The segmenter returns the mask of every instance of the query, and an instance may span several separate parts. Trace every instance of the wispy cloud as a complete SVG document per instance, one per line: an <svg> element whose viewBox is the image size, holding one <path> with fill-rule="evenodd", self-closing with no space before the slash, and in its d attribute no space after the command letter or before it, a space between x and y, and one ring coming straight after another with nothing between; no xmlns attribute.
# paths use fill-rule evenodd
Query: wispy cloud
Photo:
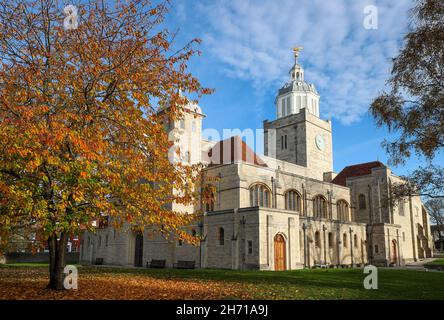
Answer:
<svg viewBox="0 0 444 320"><path fill-rule="evenodd" d="M306 70L306 80L315 84L321 94L321 111L324 117L333 117L346 124L357 121L367 110L371 101L384 86L390 70L390 58L396 55L407 27L407 10L413 5L411 0L392 1L388 0L375 1L361 0L299 0L233 0L229 1L217 0L207 0L191 6L196 16L206 28L203 35L205 48L220 62L219 67L229 76L253 82L258 92L273 92L288 79L287 73L293 62L290 48L297 44L305 47L300 59ZM375 4L379 13L377 30L368 30L363 27L364 6Z"/></svg>

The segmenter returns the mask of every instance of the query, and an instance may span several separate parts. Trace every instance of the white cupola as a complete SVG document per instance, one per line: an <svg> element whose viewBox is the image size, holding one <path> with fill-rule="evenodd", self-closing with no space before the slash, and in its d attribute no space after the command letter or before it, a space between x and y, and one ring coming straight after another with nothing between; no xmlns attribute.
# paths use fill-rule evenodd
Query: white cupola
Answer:
<svg viewBox="0 0 444 320"><path fill-rule="evenodd" d="M293 49L295 60L294 66L289 70L290 80L279 90L275 101L277 118L279 118L298 113L303 109L307 109L309 113L319 117L319 103L320 97L316 90L314 85L304 81L304 70L298 62L299 53L302 47L297 47Z"/></svg>

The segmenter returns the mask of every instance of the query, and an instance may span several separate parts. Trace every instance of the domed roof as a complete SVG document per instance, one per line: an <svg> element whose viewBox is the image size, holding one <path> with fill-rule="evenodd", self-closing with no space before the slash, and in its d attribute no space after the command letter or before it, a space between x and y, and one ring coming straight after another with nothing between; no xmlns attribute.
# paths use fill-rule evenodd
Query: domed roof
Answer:
<svg viewBox="0 0 444 320"><path fill-rule="evenodd" d="M278 92L278 95L282 95L287 93L290 92L302 92L306 93L311 92L317 95L318 95L318 93L314 85L300 80L292 80L284 85Z"/></svg>

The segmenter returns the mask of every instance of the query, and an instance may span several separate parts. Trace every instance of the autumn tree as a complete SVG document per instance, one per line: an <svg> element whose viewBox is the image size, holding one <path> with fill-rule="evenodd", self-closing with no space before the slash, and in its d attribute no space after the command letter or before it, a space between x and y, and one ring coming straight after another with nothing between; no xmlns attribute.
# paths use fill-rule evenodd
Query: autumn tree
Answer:
<svg viewBox="0 0 444 320"><path fill-rule="evenodd" d="M411 11L411 30L404 38L405 43L397 57L393 61L391 77L388 81L391 90L383 93L373 101L370 110L379 126L387 126L390 132L398 134L394 141L385 141L384 145L390 156L390 162L395 165L402 164L414 154L425 157L427 164L418 168L408 176L404 177L405 183L398 184L394 189L394 197L398 198L408 195L425 195L431 197L444 197L444 167L432 163L435 156L444 150L444 2L440 0L417 0L416 5Z"/></svg>
<svg viewBox="0 0 444 320"><path fill-rule="evenodd" d="M63 289L63 275L68 237L82 226L94 232L94 222L105 216L111 217L115 228L128 224L139 227L161 225L165 233L174 232L184 240L194 241L184 227L195 217L168 210L171 202L189 204L197 199L195 184L200 168L170 162L167 155L171 145L163 122L178 119L188 99L180 91L197 99L203 94L209 93L187 69L188 60L197 53L194 47L199 41L193 40L181 48L173 48L174 34L163 27L164 17L171 5L168 0L156 5L147 0L105 1L97 0L81 1L67 8L58 0L9 0L0 4L0 138L0 236L3 246L17 230L37 233L48 242L50 254L50 280L48 288Z"/></svg>

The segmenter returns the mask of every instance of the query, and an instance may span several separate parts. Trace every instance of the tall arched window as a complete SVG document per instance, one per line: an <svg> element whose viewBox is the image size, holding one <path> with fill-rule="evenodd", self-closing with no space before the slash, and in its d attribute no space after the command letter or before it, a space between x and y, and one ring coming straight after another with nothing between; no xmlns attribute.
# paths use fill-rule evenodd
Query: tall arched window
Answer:
<svg viewBox="0 0 444 320"><path fill-rule="evenodd" d="M270 199L271 193L269 189L265 185L261 184L255 184L250 187L250 206L270 207Z"/></svg>
<svg viewBox="0 0 444 320"><path fill-rule="evenodd" d="M354 247L357 248L358 248L358 237L355 233L354 238Z"/></svg>
<svg viewBox="0 0 444 320"><path fill-rule="evenodd" d="M343 246L345 249L348 245L347 240L347 235L345 232L343 235Z"/></svg>
<svg viewBox="0 0 444 320"><path fill-rule="evenodd" d="M220 227L218 230L218 235L219 245L223 246L224 244L225 237L224 236L224 228Z"/></svg>
<svg viewBox="0 0 444 320"><path fill-rule="evenodd" d="M327 203L326 199L322 195L318 195L313 199L314 211L314 217L323 218L327 218Z"/></svg>
<svg viewBox="0 0 444 320"><path fill-rule="evenodd" d="M344 200L339 200L337 203L337 208L338 220L343 221L351 221L350 216L349 207L348 203Z"/></svg>
<svg viewBox="0 0 444 320"><path fill-rule="evenodd" d="M358 205L360 210L362 210L366 209L366 199L364 194L359 194L358 199Z"/></svg>
<svg viewBox="0 0 444 320"><path fill-rule="evenodd" d="M294 211L301 212L301 197L299 193L295 190L290 190L285 193L285 209L288 210Z"/></svg>

